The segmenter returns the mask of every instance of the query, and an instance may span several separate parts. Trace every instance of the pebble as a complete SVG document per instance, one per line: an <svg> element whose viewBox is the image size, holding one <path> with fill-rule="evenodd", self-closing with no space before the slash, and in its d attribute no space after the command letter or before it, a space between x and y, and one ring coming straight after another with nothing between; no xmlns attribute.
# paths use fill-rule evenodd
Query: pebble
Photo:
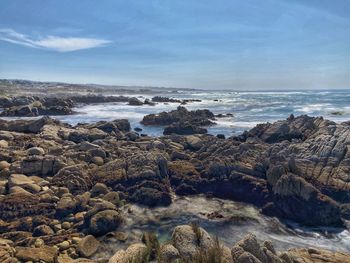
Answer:
<svg viewBox="0 0 350 263"><path fill-rule="evenodd" d="M29 155L44 155L45 153L44 149L40 147L33 147L29 149L28 148L27 153Z"/></svg>
<svg viewBox="0 0 350 263"><path fill-rule="evenodd" d="M56 232L62 230L62 225L60 224L55 224L53 227Z"/></svg>
<svg viewBox="0 0 350 263"><path fill-rule="evenodd" d="M8 148L8 142L4 140L0 140L0 148Z"/></svg>
<svg viewBox="0 0 350 263"><path fill-rule="evenodd" d="M72 237L72 243L74 244L78 244L82 239L83 238L77 237Z"/></svg>
<svg viewBox="0 0 350 263"><path fill-rule="evenodd" d="M44 245L44 241L40 238L39 238L35 240L34 245L36 247L42 247Z"/></svg>
<svg viewBox="0 0 350 263"><path fill-rule="evenodd" d="M71 223L64 221L66 222L64 222L61 224L62 228L66 230L70 229L71 225Z"/></svg>
<svg viewBox="0 0 350 263"><path fill-rule="evenodd" d="M11 165L6 161L0 161L0 171L2 171L2 170L10 168Z"/></svg>
<svg viewBox="0 0 350 263"><path fill-rule="evenodd" d="M69 246L71 245L68 241L64 241L58 244L57 245L60 250L66 250L71 247Z"/></svg>

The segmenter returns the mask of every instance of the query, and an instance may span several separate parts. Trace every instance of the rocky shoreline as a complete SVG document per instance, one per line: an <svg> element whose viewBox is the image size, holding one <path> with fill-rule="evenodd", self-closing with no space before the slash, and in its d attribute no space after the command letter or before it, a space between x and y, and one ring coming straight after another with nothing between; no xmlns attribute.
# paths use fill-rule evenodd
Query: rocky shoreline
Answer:
<svg viewBox="0 0 350 263"><path fill-rule="evenodd" d="M146 105L153 106L157 103L176 103L184 105L190 102L200 102L200 100L181 100L156 96L151 99L146 99L142 100L136 97L122 96L124 95L114 96L107 96L91 94L86 95L63 96L59 97L35 96L16 96L10 97L4 96L0 97L0 110L1 108L0 117L26 117L49 116L69 115L74 114L73 108L80 105L110 103L126 103L132 106L139 106Z"/></svg>
<svg viewBox="0 0 350 263"><path fill-rule="evenodd" d="M172 195L193 195L200 194L254 204L266 215L292 220L306 226L325 226L346 227L350 218L350 152L350 123L338 124L319 117L309 117L304 115L277 122L259 125L239 136L227 138L200 133L192 129L191 133L171 132L161 137L151 137L132 131L128 120L107 121L73 126L62 123L47 116L36 120L0 120L0 262L7 262L93 262L93 248L100 244L96 239L113 234L121 240L126 237L117 231L129 215L124 208L129 203L137 203L147 207L166 206L172 203ZM193 261L198 262L322 262L321 258L334 262L346 262L350 255L311 249L297 249L280 254L267 242L261 244L251 235L229 248L223 248L202 229L192 226L182 226L175 229L170 243L154 246L154 237L148 233L143 241L115 254L108 262L130 262L135 255L170 257L188 262L198 256L209 257L201 249L225 255L224 261ZM165 124L170 125L191 124L197 127L209 125L215 116L206 110L190 112L181 108L174 112L144 117L144 121L151 125ZM206 240L193 239L198 235ZM167 258L161 262L172 262Z"/></svg>

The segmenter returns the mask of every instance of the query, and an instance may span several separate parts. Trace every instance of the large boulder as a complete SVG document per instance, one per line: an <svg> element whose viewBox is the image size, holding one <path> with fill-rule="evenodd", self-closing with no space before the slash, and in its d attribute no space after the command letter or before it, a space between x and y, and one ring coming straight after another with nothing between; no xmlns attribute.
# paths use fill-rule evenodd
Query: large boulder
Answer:
<svg viewBox="0 0 350 263"><path fill-rule="evenodd" d="M26 247L19 247L19 246L15 248L16 250L16 258L24 262L32 261L33 262L40 262L55 263L58 255L58 251L57 248L47 246L43 246L38 248Z"/></svg>
<svg viewBox="0 0 350 263"><path fill-rule="evenodd" d="M88 174L88 170L87 166L82 164L83 165L74 165L65 167L61 169L58 173L53 176L52 182L54 185L66 187L70 190L71 193L82 193L88 191L93 185L93 181L89 173Z"/></svg>
<svg viewBox="0 0 350 263"><path fill-rule="evenodd" d="M174 262L179 259L180 259L180 254L178 250L171 244L165 244L160 248L159 255L159 259L161 263L169 263Z"/></svg>
<svg viewBox="0 0 350 263"><path fill-rule="evenodd" d="M214 124L211 120L214 120L215 118L214 114L208 110L204 110L188 111L185 107L179 106L177 109L169 112L162 112L158 114L152 114L144 116L144 117L141 123L145 125L168 125L180 122L188 122L196 126L206 126Z"/></svg>
<svg viewBox="0 0 350 263"><path fill-rule="evenodd" d="M40 147L33 147L31 149L30 147L27 151L27 154L30 155L44 155L45 153L44 149Z"/></svg>
<svg viewBox="0 0 350 263"><path fill-rule="evenodd" d="M245 262L260 263L283 263L282 259L279 258L271 243L266 240L263 244L259 242L253 234L248 234L241 240L235 244L231 250L231 252L234 262L238 262L241 263Z"/></svg>
<svg viewBox="0 0 350 263"><path fill-rule="evenodd" d="M94 236L90 235L86 236L79 242L77 246L77 250L81 256L85 257L89 257L93 255L97 251L100 244L100 243Z"/></svg>
<svg viewBox="0 0 350 263"><path fill-rule="evenodd" d="M140 106L144 104L144 103L137 98L133 97L132 97L130 98L129 99L128 104L134 106Z"/></svg>
<svg viewBox="0 0 350 263"><path fill-rule="evenodd" d="M51 155L47 155L43 156L39 155L32 155L27 157L22 160L18 169L18 172L22 173L26 175L50 176L51 176L55 174L62 168L66 165L65 160L60 157L55 156Z"/></svg>
<svg viewBox="0 0 350 263"><path fill-rule="evenodd" d="M173 245L179 252L181 256L187 259L191 259L201 250L208 250L214 246L214 241L208 233L203 229L197 226L182 225L181 226L177 226L174 230L172 234L171 240Z"/></svg>
<svg viewBox="0 0 350 263"><path fill-rule="evenodd" d="M55 124L56 125L61 125L60 122L49 117L46 116L36 120L16 120L10 121L0 120L0 127L2 127L2 130L10 131L14 132L33 133L38 133L42 130L45 125Z"/></svg>
<svg viewBox="0 0 350 263"><path fill-rule="evenodd" d="M114 210L105 210L100 212L99 212L92 216L89 223L89 229L92 234L97 235L103 235L108 233L109 232L116 230L123 221L123 218L119 212Z"/></svg>
<svg viewBox="0 0 350 263"><path fill-rule="evenodd" d="M126 250L120 250L113 255L109 260L108 263L121 263L140 262L148 262L146 261L148 254L147 246L141 243L131 244Z"/></svg>
<svg viewBox="0 0 350 263"><path fill-rule="evenodd" d="M341 212L340 207L337 202L336 202L329 197L323 194L312 185L297 175L289 173L280 177L273 188L273 191L275 195L275 206L282 217L293 219L307 225L332 225L341 226L343 223L341 219Z"/></svg>

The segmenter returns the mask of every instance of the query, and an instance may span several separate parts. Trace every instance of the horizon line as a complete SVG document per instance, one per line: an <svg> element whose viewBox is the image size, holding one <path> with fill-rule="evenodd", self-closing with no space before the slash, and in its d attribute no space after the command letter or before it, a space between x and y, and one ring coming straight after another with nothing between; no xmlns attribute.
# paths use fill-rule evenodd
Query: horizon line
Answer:
<svg viewBox="0 0 350 263"><path fill-rule="evenodd" d="M297 92L306 91L325 91L350 90L350 87L334 88L305 88L285 89L282 91L282 88L274 89L250 89L246 90L238 89L224 89L190 88L183 88L162 86L146 85L129 85L109 84L93 83L71 82L51 80L40 80L28 79L4 78L0 77L0 82L5 81L24 81L36 83L41 83L43 84L48 83L57 84L87 86L97 86L115 88L138 88L142 89L149 88L157 89L178 90L185 90L192 91L190 90L199 91L217 91L240 92L281 92L281 93L286 92L292 92L299 91Z"/></svg>

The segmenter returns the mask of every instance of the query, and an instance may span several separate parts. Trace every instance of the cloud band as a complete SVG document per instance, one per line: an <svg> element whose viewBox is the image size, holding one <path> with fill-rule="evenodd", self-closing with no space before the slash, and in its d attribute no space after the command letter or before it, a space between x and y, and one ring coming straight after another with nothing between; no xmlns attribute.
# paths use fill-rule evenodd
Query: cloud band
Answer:
<svg viewBox="0 0 350 263"><path fill-rule="evenodd" d="M88 49L92 48L101 47L111 43L111 41L103 39L91 38L69 37L51 36L50 35L42 38L35 39L28 36L24 34L19 33L11 29L0 29L0 40L29 47L42 49L46 49L61 52L70 52L84 49Z"/></svg>

